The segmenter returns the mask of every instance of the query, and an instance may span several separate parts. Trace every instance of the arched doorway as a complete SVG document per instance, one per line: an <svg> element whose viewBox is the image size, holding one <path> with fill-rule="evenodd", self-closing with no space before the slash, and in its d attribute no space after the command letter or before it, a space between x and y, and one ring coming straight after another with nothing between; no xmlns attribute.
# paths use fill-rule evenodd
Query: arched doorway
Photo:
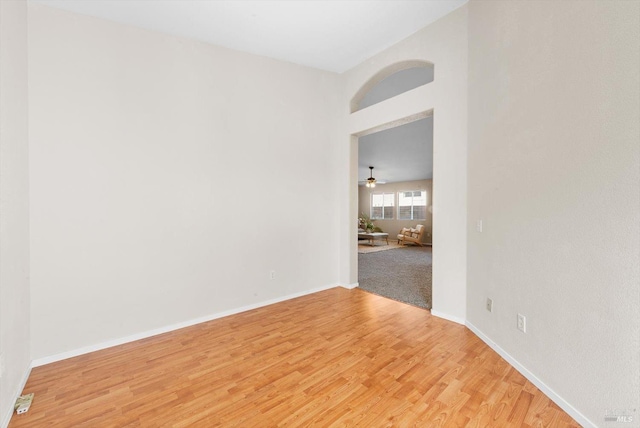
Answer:
<svg viewBox="0 0 640 428"><path fill-rule="evenodd" d="M358 139L384 130L388 130L432 116L433 108L428 95L428 86L434 79L434 63L421 60L407 60L384 67L367 80L355 93L350 100L351 119L350 160L349 208L350 218L355 219L359 216L358 197ZM350 284L358 285L357 224L350 220L349 232L350 236L347 266ZM390 231L393 238L398 231Z"/></svg>

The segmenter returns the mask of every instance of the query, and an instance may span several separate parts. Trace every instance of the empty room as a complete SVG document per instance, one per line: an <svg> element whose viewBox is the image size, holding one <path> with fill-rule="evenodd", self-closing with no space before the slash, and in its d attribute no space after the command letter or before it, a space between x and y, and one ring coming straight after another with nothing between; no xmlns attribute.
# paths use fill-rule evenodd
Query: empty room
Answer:
<svg viewBox="0 0 640 428"><path fill-rule="evenodd" d="M639 426L640 415L640 0L503 1L475 0L409 1L0 0L0 427L196 427L357 426L590 427ZM401 252L426 253L428 276L428 295L420 305L368 291L358 281L363 259L381 291L393 286L379 274L382 258L402 272ZM427 143L418 175L407 175L414 145L402 145L395 131L424 125L418 139ZM378 87L416 69L429 71L428 78L366 104ZM391 135L378 159L358 146ZM368 210L382 231L362 226L361 211ZM363 255L362 248L386 245L399 247ZM364 187L376 177L377 191Z"/></svg>

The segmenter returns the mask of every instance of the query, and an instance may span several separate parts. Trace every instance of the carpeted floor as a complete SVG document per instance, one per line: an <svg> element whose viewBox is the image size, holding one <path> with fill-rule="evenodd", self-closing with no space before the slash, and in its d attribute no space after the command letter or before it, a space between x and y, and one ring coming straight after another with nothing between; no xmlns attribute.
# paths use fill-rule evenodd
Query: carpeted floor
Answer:
<svg viewBox="0 0 640 428"><path fill-rule="evenodd" d="M431 309L432 299L432 252L430 247L423 247L406 246L406 247L393 249L386 251L364 254L358 254L359 270L359 288L385 297L427 309Z"/></svg>

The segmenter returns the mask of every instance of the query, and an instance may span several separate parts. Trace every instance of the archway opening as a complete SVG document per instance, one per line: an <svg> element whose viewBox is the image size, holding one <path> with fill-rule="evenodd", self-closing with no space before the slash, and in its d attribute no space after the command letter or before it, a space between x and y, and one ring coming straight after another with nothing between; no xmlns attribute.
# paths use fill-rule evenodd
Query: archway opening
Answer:
<svg viewBox="0 0 640 428"><path fill-rule="evenodd" d="M380 71L366 82L358 92L353 96L350 106L351 113L358 111L416 88L431 83L434 79L434 75L435 71L434 64L424 61L405 61L388 67Z"/></svg>

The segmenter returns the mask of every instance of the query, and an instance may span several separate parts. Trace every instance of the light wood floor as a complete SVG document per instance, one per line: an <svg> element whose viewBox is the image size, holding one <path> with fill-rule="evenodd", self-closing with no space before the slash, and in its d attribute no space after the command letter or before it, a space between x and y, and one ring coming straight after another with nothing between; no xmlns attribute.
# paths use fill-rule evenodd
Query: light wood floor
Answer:
<svg viewBox="0 0 640 428"><path fill-rule="evenodd" d="M32 372L24 392L35 392L34 402L28 414L13 416L10 427L215 427L328 426L401 427L464 426L479 427L580 426L466 328L431 316L429 312L358 290L336 288L322 292L101 351L36 368Z"/></svg>

